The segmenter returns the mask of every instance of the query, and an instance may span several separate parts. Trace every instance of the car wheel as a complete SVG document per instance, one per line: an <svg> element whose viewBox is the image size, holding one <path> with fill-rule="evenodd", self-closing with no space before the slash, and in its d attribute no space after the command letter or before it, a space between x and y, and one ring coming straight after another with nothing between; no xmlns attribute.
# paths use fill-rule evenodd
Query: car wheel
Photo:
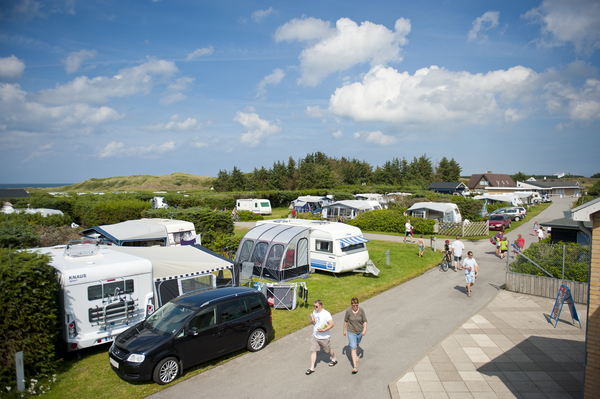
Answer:
<svg viewBox="0 0 600 399"><path fill-rule="evenodd" d="M517 216L516 218L515 216L515 220L517 223L520 219L521 218Z"/></svg>
<svg viewBox="0 0 600 399"><path fill-rule="evenodd" d="M258 351L265 347L267 342L267 337L264 330L259 328L253 331L248 338L247 349L253 352Z"/></svg>
<svg viewBox="0 0 600 399"><path fill-rule="evenodd" d="M179 362L173 357L167 357L159 362L155 368L153 374L153 380L160 385L164 385L169 383L176 379L178 375L180 370Z"/></svg>

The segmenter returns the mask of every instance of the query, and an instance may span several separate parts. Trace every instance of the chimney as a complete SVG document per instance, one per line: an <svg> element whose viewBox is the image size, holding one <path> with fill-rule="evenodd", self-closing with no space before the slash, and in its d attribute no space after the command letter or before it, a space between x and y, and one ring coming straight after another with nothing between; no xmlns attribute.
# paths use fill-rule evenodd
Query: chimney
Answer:
<svg viewBox="0 0 600 399"><path fill-rule="evenodd" d="M487 171L487 174L492 174L492 171Z"/></svg>

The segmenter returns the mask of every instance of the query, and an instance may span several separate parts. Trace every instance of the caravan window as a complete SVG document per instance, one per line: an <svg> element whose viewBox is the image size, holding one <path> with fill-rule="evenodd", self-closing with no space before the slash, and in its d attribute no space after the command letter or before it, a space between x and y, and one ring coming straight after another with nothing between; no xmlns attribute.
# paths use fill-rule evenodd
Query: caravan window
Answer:
<svg viewBox="0 0 600 399"><path fill-rule="evenodd" d="M102 299L104 294L104 298L112 296L134 292L134 282L131 278L131 280L122 281L114 281L88 287L88 300L93 300Z"/></svg>
<svg viewBox="0 0 600 399"><path fill-rule="evenodd" d="M294 266L295 245L292 243L288 245L288 249L287 249L285 258L283 264L283 269L287 269L295 267Z"/></svg>
<svg viewBox="0 0 600 399"><path fill-rule="evenodd" d="M164 239L158 239L154 240L150 240L130 241L126 241L122 242L122 246L137 247L141 247L162 246L166 246L165 241Z"/></svg>
<svg viewBox="0 0 600 399"><path fill-rule="evenodd" d="M346 246L342 248L341 249L343 253L349 253L367 251L366 246L364 243L360 243L354 245Z"/></svg>
<svg viewBox="0 0 600 399"><path fill-rule="evenodd" d="M244 262L249 260L251 251L254 243L252 240L247 240L243 242L239 260L235 260L239 262Z"/></svg>
<svg viewBox="0 0 600 399"><path fill-rule="evenodd" d="M273 270L279 270L279 266L281 262L281 259L283 255L283 245L279 244L277 244L272 246L271 250L269 251L269 255L266 262L266 267Z"/></svg>
<svg viewBox="0 0 600 399"><path fill-rule="evenodd" d="M425 218L426 212L424 211L413 211L412 214L413 217Z"/></svg>
<svg viewBox="0 0 600 399"><path fill-rule="evenodd" d="M214 286L214 279L217 277L212 274L196 276L178 280L179 286L179 290L181 295L192 292L203 290L212 289Z"/></svg>
<svg viewBox="0 0 600 399"><path fill-rule="evenodd" d="M268 207L271 205L267 202L261 202L261 207Z"/></svg>
<svg viewBox="0 0 600 399"><path fill-rule="evenodd" d="M321 252L325 252L332 253L332 242L330 241L315 240L315 246L316 251Z"/></svg>
<svg viewBox="0 0 600 399"><path fill-rule="evenodd" d="M252 254L251 261L257 265L261 265L264 261L266 254L268 243L266 242L259 242L255 247L255 248Z"/></svg>
<svg viewBox="0 0 600 399"><path fill-rule="evenodd" d="M298 248L297 252L296 265L297 267L307 265L309 264L308 253L308 240L305 238L303 238L298 241Z"/></svg>

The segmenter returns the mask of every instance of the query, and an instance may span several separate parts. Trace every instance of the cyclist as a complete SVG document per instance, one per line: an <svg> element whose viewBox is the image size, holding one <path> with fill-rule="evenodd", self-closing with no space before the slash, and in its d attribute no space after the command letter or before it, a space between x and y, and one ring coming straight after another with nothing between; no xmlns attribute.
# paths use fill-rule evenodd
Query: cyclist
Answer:
<svg viewBox="0 0 600 399"><path fill-rule="evenodd" d="M450 242L449 240L445 240L444 249L444 256L448 258L450 262L451 258L452 250L450 246Z"/></svg>

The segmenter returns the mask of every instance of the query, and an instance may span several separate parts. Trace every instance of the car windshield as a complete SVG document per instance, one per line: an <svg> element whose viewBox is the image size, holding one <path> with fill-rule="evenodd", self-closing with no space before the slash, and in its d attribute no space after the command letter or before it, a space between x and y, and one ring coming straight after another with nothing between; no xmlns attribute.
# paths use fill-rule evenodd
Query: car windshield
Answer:
<svg viewBox="0 0 600 399"><path fill-rule="evenodd" d="M149 317L144 324L144 327L157 333L163 335L170 335L178 331L185 322L194 312L186 307L170 302L168 302Z"/></svg>
<svg viewBox="0 0 600 399"><path fill-rule="evenodd" d="M491 216L489 220L495 220L502 221L503 219L503 217L499 215L495 215Z"/></svg>

